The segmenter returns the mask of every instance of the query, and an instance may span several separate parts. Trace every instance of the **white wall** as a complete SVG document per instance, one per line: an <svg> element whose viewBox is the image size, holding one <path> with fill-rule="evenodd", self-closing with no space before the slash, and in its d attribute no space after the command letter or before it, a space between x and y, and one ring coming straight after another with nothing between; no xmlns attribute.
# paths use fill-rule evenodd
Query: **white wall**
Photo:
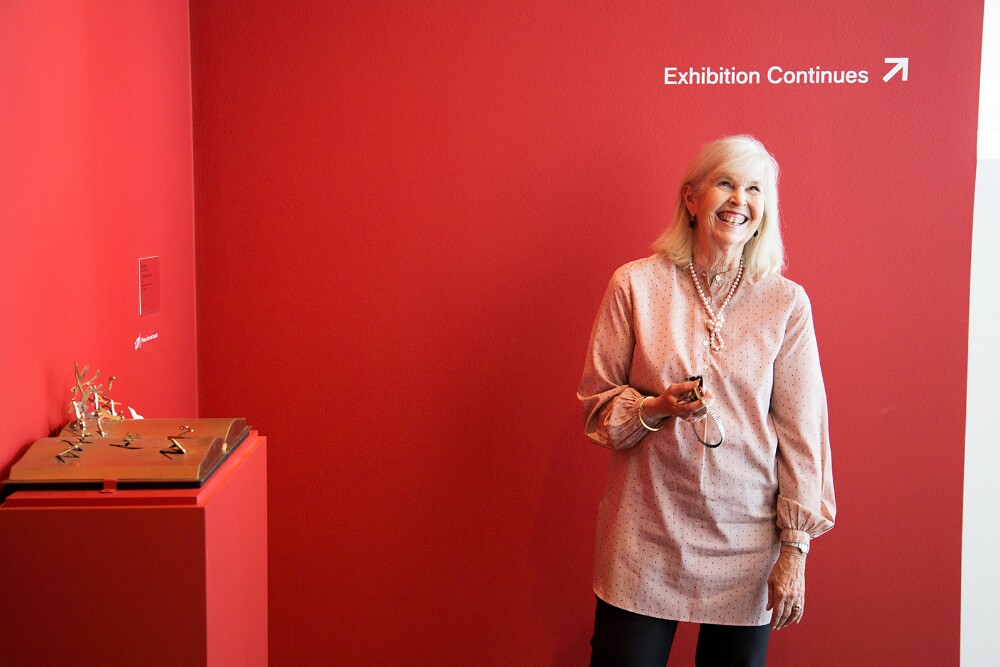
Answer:
<svg viewBox="0 0 1000 667"><path fill-rule="evenodd" d="M969 359L963 533L962 588L961 665L968 667L1000 665L1000 643L996 626L996 603L1000 598L1000 572L995 564L1000 550L997 510L1000 504L1000 434L996 427L996 417L1000 409L1000 289L996 274L997 258L1000 253L1000 140L1000 0L986 0L982 76L980 97L978 162L974 218L970 297Z"/></svg>

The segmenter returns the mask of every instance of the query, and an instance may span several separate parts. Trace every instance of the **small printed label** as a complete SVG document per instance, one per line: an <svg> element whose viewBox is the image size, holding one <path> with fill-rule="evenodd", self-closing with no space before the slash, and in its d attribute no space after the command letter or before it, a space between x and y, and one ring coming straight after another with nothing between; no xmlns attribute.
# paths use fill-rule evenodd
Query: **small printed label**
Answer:
<svg viewBox="0 0 1000 667"><path fill-rule="evenodd" d="M134 341L134 347L136 351L142 348L143 344L147 343L158 338L158 333L154 333L144 336L140 333Z"/></svg>
<svg viewBox="0 0 1000 667"><path fill-rule="evenodd" d="M159 257L147 257L138 259L139 308L140 316L158 312L160 308L160 282Z"/></svg>

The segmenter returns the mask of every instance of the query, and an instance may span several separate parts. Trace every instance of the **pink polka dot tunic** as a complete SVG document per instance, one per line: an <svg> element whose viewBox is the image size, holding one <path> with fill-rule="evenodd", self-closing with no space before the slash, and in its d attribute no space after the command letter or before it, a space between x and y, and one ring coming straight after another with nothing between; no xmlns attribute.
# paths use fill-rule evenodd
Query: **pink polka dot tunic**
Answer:
<svg viewBox="0 0 1000 667"><path fill-rule="evenodd" d="M583 404L587 437L612 451L607 483L598 518L594 589L599 598L615 606L654 617L715 624L756 626L768 623L767 578L777 557L780 540L806 542L833 527L835 510L825 393L809 301L801 286L774 274L757 278L745 274L725 311L722 350L711 349L705 311L688 270L656 255L621 266L612 278L595 323L578 395ZM722 445L712 450L697 440L691 423L671 417L652 424L661 430L649 432L638 419L639 402L692 375L701 375L727 435ZM735 270L708 284L705 274L698 278L716 313L737 274Z"/></svg>

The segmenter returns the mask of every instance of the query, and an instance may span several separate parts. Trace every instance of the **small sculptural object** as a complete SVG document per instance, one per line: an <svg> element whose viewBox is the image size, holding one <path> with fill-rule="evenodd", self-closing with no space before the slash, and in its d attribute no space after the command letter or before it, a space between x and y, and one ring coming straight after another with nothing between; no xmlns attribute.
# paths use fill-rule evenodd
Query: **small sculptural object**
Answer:
<svg viewBox="0 0 1000 667"><path fill-rule="evenodd" d="M75 417L75 421L72 426L74 430L79 430L83 436L88 435L88 427L87 420L95 421L98 432L102 437L107 435L104 426L104 421L117 421L123 419L117 408L121 404L106 395L102 384L97 384L97 380L100 374L100 370L96 371L90 379L85 379L90 367L86 364L81 371L78 362L74 362L75 384L71 389L72 394L70 406L70 411ZM115 377L110 375L107 385L107 392L111 390Z"/></svg>

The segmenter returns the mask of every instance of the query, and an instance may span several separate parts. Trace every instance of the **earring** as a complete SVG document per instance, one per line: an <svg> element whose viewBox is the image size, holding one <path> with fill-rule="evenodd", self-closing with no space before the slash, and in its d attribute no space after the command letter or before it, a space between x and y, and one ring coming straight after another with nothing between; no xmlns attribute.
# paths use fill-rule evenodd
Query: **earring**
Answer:
<svg viewBox="0 0 1000 667"><path fill-rule="evenodd" d="M692 229L696 226L696 222L697 220L696 216L692 216L689 225Z"/></svg>
<svg viewBox="0 0 1000 667"><path fill-rule="evenodd" d="M753 237L757 237L758 236L759 230L755 230L754 234L753 232Z"/></svg>

